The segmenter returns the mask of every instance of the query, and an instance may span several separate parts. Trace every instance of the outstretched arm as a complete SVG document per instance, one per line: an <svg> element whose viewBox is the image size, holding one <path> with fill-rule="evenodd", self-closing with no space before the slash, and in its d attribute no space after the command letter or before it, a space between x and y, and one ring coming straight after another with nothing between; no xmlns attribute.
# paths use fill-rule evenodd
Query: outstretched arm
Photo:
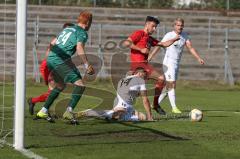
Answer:
<svg viewBox="0 0 240 159"><path fill-rule="evenodd" d="M146 111L147 116L147 120L153 121L151 120L153 120L152 115L150 104L150 103L147 96L147 91L145 90L146 91L141 91L141 94L143 102L144 107Z"/></svg>
<svg viewBox="0 0 240 159"><path fill-rule="evenodd" d="M160 47L168 47L174 43L175 41L179 40L180 36L178 34L176 37L167 41L163 42L159 42L155 48L153 50L148 57L148 61L152 61L151 60L157 53L158 51L159 53Z"/></svg>
<svg viewBox="0 0 240 159"><path fill-rule="evenodd" d="M190 40L188 40L187 42L186 40L186 45L189 51L197 60L201 65L205 64L205 62L200 56L196 50L192 47L192 44Z"/></svg>
<svg viewBox="0 0 240 159"><path fill-rule="evenodd" d="M160 42L156 45L163 47L168 47L174 43L176 41L180 39L180 35L176 35L176 37L167 41L163 42Z"/></svg>
<svg viewBox="0 0 240 159"><path fill-rule="evenodd" d="M159 52L160 48L160 46L155 46L157 47L154 47L153 51L149 54L148 59L148 61L151 61L154 56Z"/></svg>

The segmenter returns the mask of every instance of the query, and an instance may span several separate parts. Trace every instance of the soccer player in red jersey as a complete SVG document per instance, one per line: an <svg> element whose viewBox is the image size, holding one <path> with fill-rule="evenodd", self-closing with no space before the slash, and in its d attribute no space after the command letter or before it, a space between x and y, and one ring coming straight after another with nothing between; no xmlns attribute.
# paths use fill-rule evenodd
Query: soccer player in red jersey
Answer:
<svg viewBox="0 0 240 159"><path fill-rule="evenodd" d="M48 86L48 91L36 97L32 97L27 100L27 101L29 105L29 112L32 116L34 113L34 107L36 103L41 102L45 102L47 99L51 91L55 86L55 83L53 79L47 66L47 57L49 53L51 47L56 41L56 37L54 37L51 41L46 51L45 56L45 57L41 63L40 68L40 72L46 85ZM65 23L63 26L63 28L74 25L71 23Z"/></svg>
<svg viewBox="0 0 240 159"><path fill-rule="evenodd" d="M147 72L149 80L150 79L155 79L156 81L155 88L155 92L153 104L153 109L158 113L162 115L166 114L164 110L158 104L158 98L164 86L164 83L165 79L163 73L161 73L156 70L150 65L147 63L148 55L152 46L158 46L167 47L174 43L175 41L179 39L179 36L176 36L175 38L165 42L161 42L151 36L156 30L158 23L159 25L159 20L156 18L151 16L147 16L144 27L142 30L138 30L132 33L129 37L124 43L125 46L130 48L131 50L130 58L131 60L131 70L134 70L139 67L143 67Z"/></svg>

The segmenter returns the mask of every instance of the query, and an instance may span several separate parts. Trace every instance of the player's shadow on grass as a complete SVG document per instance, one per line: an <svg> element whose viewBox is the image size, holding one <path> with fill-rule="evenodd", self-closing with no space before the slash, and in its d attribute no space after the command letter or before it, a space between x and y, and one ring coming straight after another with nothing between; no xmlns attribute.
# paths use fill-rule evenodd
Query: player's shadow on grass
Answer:
<svg viewBox="0 0 240 159"><path fill-rule="evenodd" d="M130 127L132 127L140 129L146 130L154 134L159 135L163 137L168 138L172 140L190 140L187 138L182 137L169 134L165 133L166 132L159 131L155 129L143 127L135 124L131 124L124 122L120 122L120 124Z"/></svg>
<svg viewBox="0 0 240 159"><path fill-rule="evenodd" d="M104 122L112 125L114 128L114 124L118 124L122 126L129 128L125 130L116 130L112 129L100 130L102 132L93 132L92 133L90 129L89 132L76 131L73 126L73 131L68 131L64 133L66 129L57 130L55 129L51 130L51 135L55 136L55 137L59 138L60 143L42 143L42 145L38 144L32 144L27 146L26 148L40 148L63 147L81 146L86 145L100 145L104 144L109 145L121 144L138 143L149 143L157 141L184 141L189 140L191 139L170 134L157 130L151 128L147 128L143 126L137 125L135 123L123 122L114 122L110 121L112 122ZM89 123L87 124L82 123L81 126L84 127L87 125L89 126ZM96 129L98 128L96 125ZM79 140L79 142L75 142ZM103 122L99 123L100 124Z"/></svg>

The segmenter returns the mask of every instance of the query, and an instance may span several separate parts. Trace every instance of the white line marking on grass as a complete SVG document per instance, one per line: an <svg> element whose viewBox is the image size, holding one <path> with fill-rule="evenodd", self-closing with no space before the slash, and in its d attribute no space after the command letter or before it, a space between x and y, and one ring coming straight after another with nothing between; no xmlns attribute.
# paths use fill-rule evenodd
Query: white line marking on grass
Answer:
<svg viewBox="0 0 240 159"><path fill-rule="evenodd" d="M21 149L23 150L15 150L18 151L24 155L25 156L31 159L48 159L46 158L41 156L31 151L26 149ZM10 147L14 147L12 146L14 145L7 142L5 140L1 140L0 138L0 148L2 144L3 145L6 145Z"/></svg>
<svg viewBox="0 0 240 159"><path fill-rule="evenodd" d="M234 111L228 110L230 111L226 110L227 111L223 110L203 110L203 112L214 113L240 113L240 111Z"/></svg>
<svg viewBox="0 0 240 159"><path fill-rule="evenodd" d="M38 155L31 151L26 149L23 149L18 151L20 152L25 156L31 159L48 159L43 157L39 155Z"/></svg>

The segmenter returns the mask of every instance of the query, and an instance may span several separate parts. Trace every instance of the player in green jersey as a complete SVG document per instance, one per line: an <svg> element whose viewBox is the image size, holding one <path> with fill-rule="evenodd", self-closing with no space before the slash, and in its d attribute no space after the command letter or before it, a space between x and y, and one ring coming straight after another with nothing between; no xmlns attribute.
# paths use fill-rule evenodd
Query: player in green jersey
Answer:
<svg viewBox="0 0 240 159"><path fill-rule="evenodd" d="M85 89L80 72L72 61L71 57L73 56L75 52L79 55L82 60L84 64L88 74L94 74L94 70L92 66L88 62L88 60L85 54L85 43L87 42L88 36L87 32L91 25L92 19L92 15L89 11L84 11L80 13L80 14L77 20L77 24L66 28L57 36L55 43L51 48L50 52L47 58L47 65L53 76L56 86L51 92L47 100L41 110L37 114L36 118L46 119L50 122L54 122L53 118L49 115L48 111L50 107L59 94L65 87L67 83L72 83L74 86L72 94L72 98L68 104L66 112L63 115L64 119L70 120L71 124L78 124L78 122L74 116L73 110L77 104L81 97Z"/></svg>

